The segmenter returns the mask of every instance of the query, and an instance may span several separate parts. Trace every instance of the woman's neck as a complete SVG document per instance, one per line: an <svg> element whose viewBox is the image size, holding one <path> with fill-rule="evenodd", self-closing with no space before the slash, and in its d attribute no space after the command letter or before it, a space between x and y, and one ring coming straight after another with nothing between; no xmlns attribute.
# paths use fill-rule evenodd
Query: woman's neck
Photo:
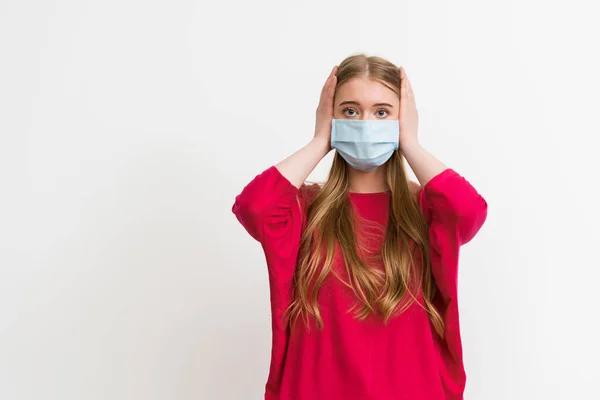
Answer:
<svg viewBox="0 0 600 400"><path fill-rule="evenodd" d="M365 172L349 167L349 184L348 191L356 193L369 193L384 192L390 190L386 180L386 169L387 165L383 165L372 171Z"/></svg>

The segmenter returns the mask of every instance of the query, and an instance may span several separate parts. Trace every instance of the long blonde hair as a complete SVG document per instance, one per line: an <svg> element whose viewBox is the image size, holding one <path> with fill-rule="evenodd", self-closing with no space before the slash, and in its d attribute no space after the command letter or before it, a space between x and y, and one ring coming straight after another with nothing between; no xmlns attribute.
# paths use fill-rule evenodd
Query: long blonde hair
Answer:
<svg viewBox="0 0 600 400"><path fill-rule="evenodd" d="M310 316L315 319L319 330L324 327L317 300L319 290L332 268L337 243L344 259L349 282L344 281L334 270L333 274L352 290L356 296L355 318L363 320L371 314L380 314L385 324L392 317L405 311L417 300L414 289L422 289L425 308L437 333L443 337L444 326L443 321L433 304L436 287L431 271L429 252L428 227L419 207L415 185L407 178L403 156L396 150L383 167L387 169L387 182L391 190L388 221L380 256L384 266L383 270L371 267L360 257L356 248L355 225L354 216L348 196L348 163L336 152L328 179L311 200L306 209L306 225L301 237L298 260L294 276L294 298L285 313L291 328L299 316L307 323ZM337 87L357 76L367 76L387 86L399 96L400 80L398 68L394 64L380 57L358 54L346 58L339 64ZM362 255L369 252L359 244Z"/></svg>

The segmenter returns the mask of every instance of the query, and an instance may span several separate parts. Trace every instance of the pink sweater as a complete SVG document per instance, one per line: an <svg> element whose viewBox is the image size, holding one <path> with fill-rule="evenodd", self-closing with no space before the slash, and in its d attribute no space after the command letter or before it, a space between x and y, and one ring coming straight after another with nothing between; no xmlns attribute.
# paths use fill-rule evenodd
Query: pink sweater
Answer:
<svg viewBox="0 0 600 400"><path fill-rule="evenodd" d="M447 169L430 180L417 194L421 208L429 225L430 253L433 274L439 290L435 303L445 323L445 339L440 339L430 322L426 311L417 303L384 325L380 318L371 317L363 321L357 320L349 310L356 300L351 290L331 273L321 288L318 301L325 328L321 332L313 325L307 332L300 319L292 333L282 320L282 314L292 300L292 279L297 260L300 236L306 222L305 210L312 196L314 186L303 185L301 190L292 185L274 165L252 179L235 199L232 210L249 234L261 244L265 254L269 277L272 320L272 341L271 364L265 391L265 400L462 400L466 379L462 355L457 296L457 276L460 245L470 242L487 218L487 204L469 182L452 169ZM373 193L347 193L353 207L361 216L386 228L390 192ZM344 274L343 258L337 253L333 269ZM371 246L381 246L381 240L376 241ZM422 302L422 292L416 298Z"/></svg>

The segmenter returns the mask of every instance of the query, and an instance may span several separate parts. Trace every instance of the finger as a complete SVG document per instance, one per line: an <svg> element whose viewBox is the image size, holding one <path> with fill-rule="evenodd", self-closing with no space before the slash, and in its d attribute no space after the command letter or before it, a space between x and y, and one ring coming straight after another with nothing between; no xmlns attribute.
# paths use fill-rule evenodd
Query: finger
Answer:
<svg viewBox="0 0 600 400"><path fill-rule="evenodd" d="M332 94L332 89L334 92L336 85L337 79L337 75L338 65L334 66L331 72L327 82L328 86L327 91L328 89L328 95L331 96Z"/></svg>
<svg viewBox="0 0 600 400"><path fill-rule="evenodd" d="M405 72L403 68L404 67L399 67L400 79L400 88L401 98L407 98L408 96L408 80Z"/></svg>
<svg viewBox="0 0 600 400"><path fill-rule="evenodd" d="M338 66L337 68L337 65L332 68L332 69L321 91L321 100L324 100L327 96L328 98L330 88L332 84L332 81L336 78L335 74L337 73Z"/></svg>
<svg viewBox="0 0 600 400"><path fill-rule="evenodd" d="M332 76L337 75L338 66L336 64L332 69L329 76L331 77Z"/></svg>
<svg viewBox="0 0 600 400"><path fill-rule="evenodd" d="M318 108L322 107L322 106L326 100L328 92L329 85L330 79L328 79L322 88L320 95L319 104Z"/></svg>
<svg viewBox="0 0 600 400"><path fill-rule="evenodd" d="M337 72L337 65L332 70L325 85L324 86L322 91L320 104L326 108L333 108L333 100L335 93L336 86L337 80L337 76L335 75Z"/></svg>
<svg viewBox="0 0 600 400"><path fill-rule="evenodd" d="M331 84L332 80L336 77L337 71L337 65L333 67L327 79L325 86L327 86Z"/></svg>
<svg viewBox="0 0 600 400"><path fill-rule="evenodd" d="M322 93L327 90L326 89L331 80L331 79L334 74L335 69L336 67L334 66L330 72L330 73L327 78L322 88L321 94Z"/></svg>
<svg viewBox="0 0 600 400"><path fill-rule="evenodd" d="M400 87L401 89L405 87L406 86L405 77L405 72L402 66L401 66L397 69L399 70L400 80Z"/></svg>
<svg viewBox="0 0 600 400"><path fill-rule="evenodd" d="M328 109L333 109L334 103L335 92L336 90L337 76L333 75L327 91L325 100L325 104Z"/></svg>
<svg viewBox="0 0 600 400"><path fill-rule="evenodd" d="M323 98L324 94L327 89L328 84L330 80L329 76L326 81L322 87L320 94L320 97Z"/></svg>
<svg viewBox="0 0 600 400"><path fill-rule="evenodd" d="M402 71L402 80L405 86L406 96L410 98L414 98L414 94L411 83L403 67L400 67Z"/></svg>
<svg viewBox="0 0 600 400"><path fill-rule="evenodd" d="M403 67L400 67L402 72L402 82L407 90L408 91L412 91L412 87L409 79Z"/></svg>
<svg viewBox="0 0 600 400"><path fill-rule="evenodd" d="M407 90L409 95L412 96L413 96L414 93L413 92L412 85L409 79L407 78L406 77Z"/></svg>

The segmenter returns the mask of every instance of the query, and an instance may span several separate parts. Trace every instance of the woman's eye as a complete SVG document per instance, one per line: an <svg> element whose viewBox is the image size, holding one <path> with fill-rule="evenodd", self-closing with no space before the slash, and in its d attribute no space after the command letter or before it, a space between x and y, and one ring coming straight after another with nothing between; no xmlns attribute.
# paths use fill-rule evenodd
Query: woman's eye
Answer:
<svg viewBox="0 0 600 400"><path fill-rule="evenodd" d="M377 111L378 115L378 116L382 117L386 117L389 114L387 110L383 109L381 109ZM384 115L378 114L382 112L385 113Z"/></svg>
<svg viewBox="0 0 600 400"><path fill-rule="evenodd" d="M351 108L345 108L343 111L344 115L348 117L352 117L357 115L357 111L355 109ZM379 109L377 112L377 116L381 118L386 118L389 114L389 112L385 109Z"/></svg>
<svg viewBox="0 0 600 400"><path fill-rule="evenodd" d="M348 116L352 117L350 116L354 116L357 114L350 114L349 116L348 112L355 112L353 113L357 112L355 110L350 108L347 108L343 110L344 114L344 115Z"/></svg>

